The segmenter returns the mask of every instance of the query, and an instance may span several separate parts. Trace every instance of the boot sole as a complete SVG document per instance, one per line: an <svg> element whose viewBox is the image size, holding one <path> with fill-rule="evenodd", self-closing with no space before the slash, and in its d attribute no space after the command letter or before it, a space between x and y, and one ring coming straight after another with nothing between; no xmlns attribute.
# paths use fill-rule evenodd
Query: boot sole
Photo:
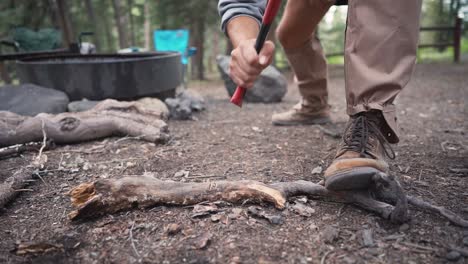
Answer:
<svg viewBox="0 0 468 264"><path fill-rule="evenodd" d="M317 118L312 120L300 121L272 121L272 124L278 126L289 126L308 125L314 125L323 124L332 123L331 119L327 117L322 117L324 118Z"/></svg>
<svg viewBox="0 0 468 264"><path fill-rule="evenodd" d="M325 187L329 190L338 191L358 189L367 189L371 185L373 176L381 171L372 167L357 167L349 170L343 171L328 177L325 181Z"/></svg>

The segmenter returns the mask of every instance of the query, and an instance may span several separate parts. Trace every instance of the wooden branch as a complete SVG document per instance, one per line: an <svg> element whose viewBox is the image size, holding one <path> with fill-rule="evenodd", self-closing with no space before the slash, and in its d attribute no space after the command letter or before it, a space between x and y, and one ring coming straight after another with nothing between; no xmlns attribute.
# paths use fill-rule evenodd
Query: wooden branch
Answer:
<svg viewBox="0 0 468 264"><path fill-rule="evenodd" d="M336 192L330 191L321 185L307 181L281 182L268 185L257 181L221 181L198 183L194 182L188 183L169 181L163 181L150 176L125 177L120 179L110 179L100 180L90 183L83 183L70 191L72 205L77 209L68 214L71 220L76 220L96 217L102 215L135 208L146 208L161 205L191 205L203 202L225 201L233 203L241 203L247 201L272 203L277 209L284 209L288 198L300 195L304 195L329 199L344 203L350 203L376 214L395 223L400 223L408 220L407 205L407 199L400 185L395 179L384 174L377 174L374 178L375 187L368 190L363 190ZM439 207L437 212L446 217L455 224L463 226L467 222L455 214L451 215ZM374 199L378 195L393 201L394 205ZM409 201L413 204L414 198L410 197Z"/></svg>
<svg viewBox="0 0 468 264"><path fill-rule="evenodd" d="M139 176L137 177L126 177L116 180L99 180L93 183L85 183L78 186L70 192L72 204L77 209L69 214L70 219L74 220L93 217L108 213L112 213L132 208L145 208L163 204L176 205L190 205L208 201L217 201L221 200L234 203L239 203L246 201L268 202L274 204L276 208L281 209L285 208L286 202L289 197L301 195L324 197L346 203L353 203L362 208L373 212L388 220L393 212L394 206L381 202L372 199L369 193L365 191L339 192L330 192L321 185L306 181L282 182L269 185L254 181L221 181L201 183L186 183L170 181L162 181L150 176Z"/></svg>
<svg viewBox="0 0 468 264"><path fill-rule="evenodd" d="M109 99L98 104L92 109L88 111L75 113L63 113L55 115L49 114L39 114L34 117L25 117L10 112L0 111L0 147L39 141L43 138L42 129L42 124L44 124L44 129L48 138L59 144L74 143L81 142L111 136L126 136L139 137L143 140L154 142L162 142L168 140L167 125L162 119L166 118L163 112L156 109L147 107L138 102L121 102Z"/></svg>
<svg viewBox="0 0 468 264"><path fill-rule="evenodd" d="M409 203L418 208L421 209L436 213L438 213L443 216L447 218L450 222L459 226L467 228L468 226L468 220L464 219L460 216L451 211L444 207L434 205L415 197L409 196L408 195L408 199Z"/></svg>
<svg viewBox="0 0 468 264"><path fill-rule="evenodd" d="M191 205L206 201L216 201L221 200L236 203L248 200L253 200L273 203L277 208L281 209L285 207L286 200L284 193L279 190L270 187L262 183L253 181L237 181L235 182L225 181L198 183L186 183L170 181L162 181L150 176L140 176L136 177L126 177L116 180L99 180L93 183L85 183L78 186L70 192L72 204L78 209L70 213L69 217L74 220L92 217L107 213L112 213L123 210L133 208L145 208L163 204L174 205Z"/></svg>

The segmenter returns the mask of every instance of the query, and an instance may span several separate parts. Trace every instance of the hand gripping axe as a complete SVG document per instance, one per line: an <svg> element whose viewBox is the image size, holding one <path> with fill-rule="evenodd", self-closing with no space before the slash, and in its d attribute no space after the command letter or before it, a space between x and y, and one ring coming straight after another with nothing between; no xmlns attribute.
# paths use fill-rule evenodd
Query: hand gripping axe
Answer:
<svg viewBox="0 0 468 264"><path fill-rule="evenodd" d="M273 22L275 16L279 9L282 0L268 0L267 6L263 17L261 27L258 35L256 40L255 47L258 54L262 48L264 44L269 31L270 27ZM230 101L237 106L242 107L242 102L246 92L246 88L238 86L235 91Z"/></svg>

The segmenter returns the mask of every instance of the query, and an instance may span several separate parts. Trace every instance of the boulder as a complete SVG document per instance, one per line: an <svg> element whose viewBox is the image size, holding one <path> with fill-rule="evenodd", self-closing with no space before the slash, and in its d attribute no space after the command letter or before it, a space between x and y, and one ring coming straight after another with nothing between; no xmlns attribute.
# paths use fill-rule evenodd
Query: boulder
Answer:
<svg viewBox="0 0 468 264"><path fill-rule="evenodd" d="M269 103L280 102L286 93L287 91L287 80L276 68L270 65L263 71L254 84L253 88L248 90L243 101L250 102ZM217 63L222 79L224 80L225 86L228 92L229 96L233 95L237 85L233 82L229 76L229 70L230 56L218 55L217 58Z"/></svg>
<svg viewBox="0 0 468 264"><path fill-rule="evenodd" d="M0 88L0 110L9 111L21 115L34 116L40 113L59 113L66 112L69 101L68 97L64 92L31 84L23 84L19 85L6 85Z"/></svg>
<svg viewBox="0 0 468 264"><path fill-rule="evenodd" d="M68 104L68 111L71 112L80 112L89 110L95 106L102 101L93 101L85 99L78 101L73 101Z"/></svg>

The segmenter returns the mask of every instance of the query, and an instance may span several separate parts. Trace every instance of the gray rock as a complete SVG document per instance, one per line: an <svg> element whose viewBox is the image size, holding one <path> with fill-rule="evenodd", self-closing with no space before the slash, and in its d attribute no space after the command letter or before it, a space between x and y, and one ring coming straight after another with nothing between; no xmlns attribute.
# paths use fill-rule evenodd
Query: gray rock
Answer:
<svg viewBox="0 0 468 264"><path fill-rule="evenodd" d="M98 104L101 101L91 101L86 99L82 99L84 100L70 102L68 105L68 111L71 112L80 112L89 110Z"/></svg>
<svg viewBox="0 0 468 264"><path fill-rule="evenodd" d="M192 119L192 113L195 112L200 111L205 109L205 103L203 98L197 93L193 91L189 90L185 90L180 93L174 98L166 98L165 102L169 110L171 119L182 120L187 120Z"/></svg>
<svg viewBox="0 0 468 264"><path fill-rule="evenodd" d="M189 101L190 103L190 108L194 111L201 111L205 109L205 102L203 97L198 93L192 90L183 90L182 92L178 94L176 98L178 98L181 100Z"/></svg>
<svg viewBox="0 0 468 264"><path fill-rule="evenodd" d="M22 84L20 85L7 85L0 88L0 110L8 111L22 115L34 116L40 113L59 113L67 111L67 105L69 102L69 98L64 92L31 84Z"/></svg>
<svg viewBox="0 0 468 264"><path fill-rule="evenodd" d="M453 251L451 251L446 255L446 259L450 261L457 261L461 256L461 254L457 251L451 250Z"/></svg>
<svg viewBox="0 0 468 264"><path fill-rule="evenodd" d="M250 102L269 103L276 102L280 102L286 93L287 91L287 80L277 69L272 66L268 66L260 75L255 83L253 88L248 90L244 98L245 101ZM237 86L231 79L229 76L229 68L230 56L218 55L217 58L218 69L224 82L229 95L232 96Z"/></svg>

